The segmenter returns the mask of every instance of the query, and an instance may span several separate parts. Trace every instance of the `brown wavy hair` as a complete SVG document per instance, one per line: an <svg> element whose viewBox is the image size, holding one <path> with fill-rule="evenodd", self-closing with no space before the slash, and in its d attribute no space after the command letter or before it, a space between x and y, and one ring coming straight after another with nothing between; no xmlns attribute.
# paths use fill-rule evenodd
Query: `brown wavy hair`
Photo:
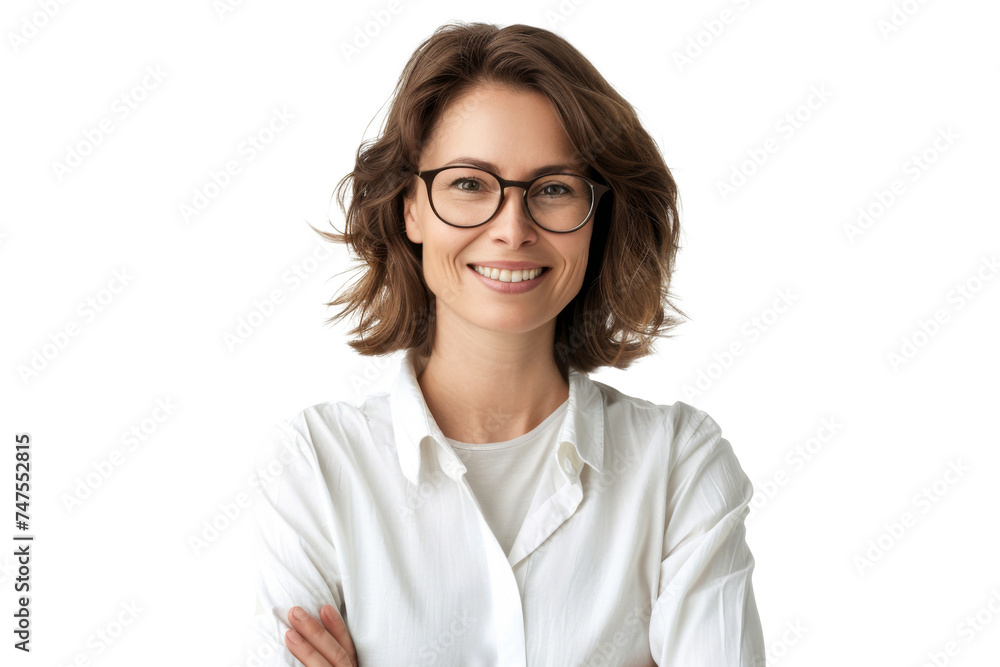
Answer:
<svg viewBox="0 0 1000 667"><path fill-rule="evenodd" d="M587 268L581 290L556 317L554 356L564 380L570 367L585 373L606 365L622 369L653 351L653 342L688 317L672 303L669 287L679 244L678 199L675 182L655 143L640 122L634 109L578 50L557 34L535 26L452 22L438 28L413 53L400 75L380 135L359 145L353 170L338 183L335 193L346 223L344 234L315 231L332 242L346 244L361 261L359 279L326 306L346 306L327 321L328 325L357 311L360 321L349 333L360 337L347 343L361 355L382 355L415 347L424 355L430 355L434 336L435 297L423 280L421 246L406 238L402 199L418 179L413 177L421 150L435 130L444 108L479 84L499 84L516 91L536 91L551 100L574 148L598 182L611 186L595 213ZM460 112L476 113L474 96ZM344 206L346 187L352 188L349 209Z"/></svg>

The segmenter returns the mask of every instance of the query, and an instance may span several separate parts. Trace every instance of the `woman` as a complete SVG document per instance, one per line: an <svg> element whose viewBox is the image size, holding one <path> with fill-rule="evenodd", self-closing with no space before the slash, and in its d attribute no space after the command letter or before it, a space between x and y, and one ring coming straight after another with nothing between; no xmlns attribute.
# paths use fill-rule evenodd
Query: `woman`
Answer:
<svg viewBox="0 0 1000 667"><path fill-rule="evenodd" d="M256 505L261 633L288 645L270 664L341 665L763 665L762 635L751 582L754 563L743 536L752 487L718 426L707 414L685 404L656 405L589 379L586 373L605 365L623 368L651 351L653 339L678 323L664 312L678 239L675 184L657 149L630 107L575 48L551 32L524 25L455 24L443 26L420 46L403 70L382 136L359 150L355 169L339 186L354 182L344 235L322 234L350 245L364 263L361 279L331 304L361 315L351 347L368 356L406 350L391 390L368 396L359 406L340 401L318 404L277 425L260 450L261 462L288 461Z"/></svg>

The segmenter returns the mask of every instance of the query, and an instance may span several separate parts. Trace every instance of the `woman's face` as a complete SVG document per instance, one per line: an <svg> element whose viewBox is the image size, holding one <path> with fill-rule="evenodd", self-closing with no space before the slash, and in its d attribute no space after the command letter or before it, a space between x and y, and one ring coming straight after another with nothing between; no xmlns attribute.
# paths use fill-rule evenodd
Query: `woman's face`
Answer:
<svg viewBox="0 0 1000 667"><path fill-rule="evenodd" d="M473 228L456 228L439 220L429 205L425 183L414 175L414 193L403 200L407 238L421 246L425 282L436 297L438 323L455 321L453 315L475 328L510 333L526 333L550 323L582 288L594 220L574 232L561 234L543 230L534 223L524 208L523 189L514 187L506 189L503 207L489 223ZM587 171L565 133L550 102L538 92L515 92L495 86L478 86L448 106L420 157L419 171L454 165L476 166L469 159L493 165L485 168L507 179L528 181L538 168L565 164L565 168L547 170L587 175ZM511 283L484 277L472 266L493 267L504 261L525 262L532 266L547 267L539 277L526 283Z"/></svg>

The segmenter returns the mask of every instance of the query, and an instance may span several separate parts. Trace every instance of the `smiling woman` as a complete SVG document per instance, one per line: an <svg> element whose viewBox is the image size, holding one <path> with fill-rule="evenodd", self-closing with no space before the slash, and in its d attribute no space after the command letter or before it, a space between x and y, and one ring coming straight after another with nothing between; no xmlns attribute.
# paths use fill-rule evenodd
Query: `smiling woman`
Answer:
<svg viewBox="0 0 1000 667"><path fill-rule="evenodd" d="M261 486L262 500L255 505L260 633L288 647L272 657L271 665L668 665L762 666L762 634L751 582L754 561L743 536L752 487L715 420L683 402L660 406L590 379L587 373L603 366L622 368L651 353L653 341L679 323L668 294L679 232L674 180L633 109L573 46L540 27L473 23L444 25L419 47L403 70L382 135L359 149L354 169L337 188L342 209L348 183L352 195L344 234L319 233L354 250L364 269L357 282L328 305L345 307L332 320L359 313L351 346L364 356L404 352L392 390L369 395L358 405L339 400L314 405L277 424L258 450L259 464L282 460L283 472Z"/></svg>

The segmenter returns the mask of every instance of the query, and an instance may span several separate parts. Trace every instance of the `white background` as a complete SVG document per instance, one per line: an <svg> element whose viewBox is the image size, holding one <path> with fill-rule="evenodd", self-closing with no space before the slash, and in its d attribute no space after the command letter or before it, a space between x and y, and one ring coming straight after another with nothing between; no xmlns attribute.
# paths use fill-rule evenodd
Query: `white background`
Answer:
<svg viewBox="0 0 1000 667"><path fill-rule="evenodd" d="M325 326L326 303L351 277L346 251L326 245L308 226L342 229L343 218L329 198L363 138L374 136L400 71L414 47L450 19L534 24L564 35L635 106L679 182L684 236L673 287L690 319L650 357L626 370L602 370L591 377L657 403L689 402L714 416L757 488L747 538L757 561L753 579L772 665L986 665L1000 653L1000 522L997 518L998 284L997 176L1000 52L995 33L1000 6L986 2L798 1L483 3L389 2L87 2L60 4L15 0L3 7L0 250L3 367L0 562L0 662L19 664L172 665L249 665L259 646L247 632L255 604L248 511L252 450L270 424L318 401L349 400L387 388L399 359L362 359L345 345L347 325ZM13 438L22 431L32 435L32 654L13 650ZM241 169L225 187L212 189L212 175L234 159ZM265 130L278 109L294 117L271 136ZM213 196L196 216L181 214L206 189ZM267 141L251 158L244 142L256 135ZM249 335L234 345L226 341L252 319ZM157 401L177 406L158 423ZM110 645L99 639L99 630L118 634ZM859 207L874 214L858 226ZM133 428L143 440L122 439Z"/></svg>

